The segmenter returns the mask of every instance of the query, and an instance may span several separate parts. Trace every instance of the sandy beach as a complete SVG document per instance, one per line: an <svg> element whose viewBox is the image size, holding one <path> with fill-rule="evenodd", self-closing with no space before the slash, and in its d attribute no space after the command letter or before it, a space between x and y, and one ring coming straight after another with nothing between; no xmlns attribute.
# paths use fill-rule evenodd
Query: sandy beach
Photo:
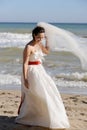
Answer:
<svg viewBox="0 0 87 130"><path fill-rule="evenodd" d="M20 90L16 91L18 90L0 90L0 130L52 130L47 128L35 126L26 126L18 124L15 124L14 120L17 115L18 105L19 107L21 94ZM76 95L72 94L74 95L68 94L61 94L66 110L70 123L71 127L67 130L86 130L87 128L87 96L85 95Z"/></svg>

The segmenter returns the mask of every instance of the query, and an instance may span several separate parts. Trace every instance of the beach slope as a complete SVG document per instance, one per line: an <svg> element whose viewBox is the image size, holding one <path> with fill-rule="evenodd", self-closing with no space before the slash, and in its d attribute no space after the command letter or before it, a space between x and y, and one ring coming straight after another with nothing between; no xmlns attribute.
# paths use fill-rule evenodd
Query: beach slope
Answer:
<svg viewBox="0 0 87 130"><path fill-rule="evenodd" d="M15 124L14 120L17 115L17 111L20 103L21 92L16 90L0 90L0 130L50 130L50 129L42 127L34 126L36 127L32 126L26 126L18 124ZM66 110L67 114L68 115L71 127L70 126L69 130L86 130L87 128L87 96L83 95L61 94Z"/></svg>

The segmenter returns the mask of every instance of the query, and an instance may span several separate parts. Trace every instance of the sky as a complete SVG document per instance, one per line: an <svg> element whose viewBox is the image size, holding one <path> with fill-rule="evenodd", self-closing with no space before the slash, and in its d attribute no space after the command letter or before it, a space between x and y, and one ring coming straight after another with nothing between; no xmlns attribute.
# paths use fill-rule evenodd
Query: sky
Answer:
<svg viewBox="0 0 87 130"><path fill-rule="evenodd" d="M87 23L87 0L0 0L0 22L43 22L50 22L67 23Z"/></svg>

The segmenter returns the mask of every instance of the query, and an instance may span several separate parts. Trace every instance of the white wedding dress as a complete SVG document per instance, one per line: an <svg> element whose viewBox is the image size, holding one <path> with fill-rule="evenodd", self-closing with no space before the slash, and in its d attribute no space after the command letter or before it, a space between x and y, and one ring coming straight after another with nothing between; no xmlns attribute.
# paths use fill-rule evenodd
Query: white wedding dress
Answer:
<svg viewBox="0 0 87 130"><path fill-rule="evenodd" d="M67 128L69 127L69 123L64 106L58 90L54 82L50 76L47 73L44 69L42 65L43 64L38 64L40 65L29 65L28 71L28 75L29 89L28 89L24 86L23 79L23 75L22 78L22 102L19 113L18 117L16 119L16 123L18 123L26 125L40 126L52 128ZM42 49L37 49L39 50L35 52L36 53L30 55L29 60L32 61L39 61L40 59L41 63L43 58L43 54L41 50Z"/></svg>

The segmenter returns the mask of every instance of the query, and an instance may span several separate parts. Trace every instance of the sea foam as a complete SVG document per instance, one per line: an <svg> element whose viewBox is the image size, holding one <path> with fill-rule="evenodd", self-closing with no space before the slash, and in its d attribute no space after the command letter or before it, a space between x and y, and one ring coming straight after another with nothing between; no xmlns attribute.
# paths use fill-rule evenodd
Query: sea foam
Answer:
<svg viewBox="0 0 87 130"><path fill-rule="evenodd" d="M9 33L0 33L0 47L4 47L2 48L6 47L4 48L9 47L19 47L20 48L25 46L25 44L27 44L32 38L31 34L26 34L28 33L24 34L12 33L7 32Z"/></svg>
<svg viewBox="0 0 87 130"><path fill-rule="evenodd" d="M77 73L70 73L72 74L68 73L69 74L61 73L59 74L54 77L52 77L57 86L63 88L61 87L65 88L63 87L68 88L78 88L76 89L81 88L87 88L87 73L81 73L75 72ZM0 74L0 86L1 86L5 85L3 86L9 85L14 86L12 85L17 85L21 86L21 76L17 75L5 74Z"/></svg>
<svg viewBox="0 0 87 130"><path fill-rule="evenodd" d="M17 47L21 48L25 46L28 42L32 40L32 34L31 33L27 34L29 33L20 34L22 33L16 33L4 32L0 32L0 46L1 48L12 47ZM87 41L87 38L77 37L75 37L79 39L77 40L81 43L84 43L80 45L81 47L85 48L86 47L87 49L87 43L86 45ZM63 43L59 44L57 50L60 51L71 51L65 47L63 47L65 46L61 44ZM60 42L60 39L59 40ZM56 51L56 48L55 49Z"/></svg>

